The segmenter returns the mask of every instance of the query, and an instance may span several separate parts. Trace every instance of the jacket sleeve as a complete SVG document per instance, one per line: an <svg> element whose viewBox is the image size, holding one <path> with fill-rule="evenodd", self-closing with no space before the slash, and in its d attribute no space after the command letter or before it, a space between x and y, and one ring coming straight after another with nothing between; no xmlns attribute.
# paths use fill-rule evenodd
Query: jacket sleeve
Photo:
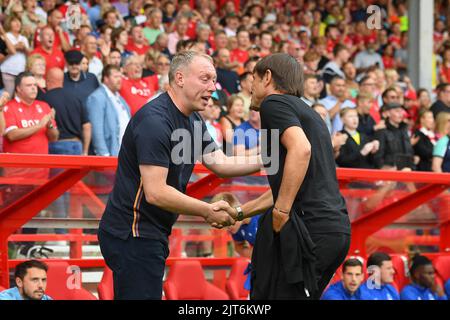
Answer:
<svg viewBox="0 0 450 320"><path fill-rule="evenodd" d="M382 131L376 131L375 133L374 140L378 140L379 142L379 149L373 156L373 163L374 161L375 168L381 168L384 164L385 150L386 146L386 142L384 130L380 130Z"/></svg>
<svg viewBox="0 0 450 320"><path fill-rule="evenodd" d="M337 157L336 162L339 166L344 167L351 168L355 168L359 167L360 160L362 156L359 150L351 145L351 141L348 140L353 138L349 137L346 142L342 147L339 154L338 159Z"/></svg>
<svg viewBox="0 0 450 320"><path fill-rule="evenodd" d="M427 147L426 138L424 135L420 135L420 139L417 144L413 147L414 149L415 155L417 155L422 159L427 159L431 160L432 156L433 148L431 147L432 148Z"/></svg>
<svg viewBox="0 0 450 320"><path fill-rule="evenodd" d="M104 133L104 128L105 110L104 106L105 102L99 97L96 91L87 98L86 105L89 120L92 125L92 142L96 155L104 156L105 155L110 155L109 150L106 144Z"/></svg>
<svg viewBox="0 0 450 320"><path fill-rule="evenodd" d="M340 294L335 290L331 287L329 287L323 294L321 298L321 300L343 300Z"/></svg>

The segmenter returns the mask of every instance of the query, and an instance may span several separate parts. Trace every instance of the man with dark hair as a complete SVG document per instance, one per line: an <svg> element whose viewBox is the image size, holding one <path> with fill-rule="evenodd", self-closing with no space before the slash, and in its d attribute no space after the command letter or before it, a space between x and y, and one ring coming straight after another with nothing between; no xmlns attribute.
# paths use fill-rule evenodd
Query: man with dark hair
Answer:
<svg viewBox="0 0 450 320"><path fill-rule="evenodd" d="M367 263L367 270L369 277L365 283L360 288L360 300L399 300L399 294L393 285L395 270L393 266L391 258L388 254L381 252L376 252L369 256Z"/></svg>
<svg viewBox="0 0 450 320"><path fill-rule="evenodd" d="M45 294L47 283L47 272L48 268L46 264L37 260L29 260L17 265L15 269L15 279L16 287L0 292L0 300L51 300L53 299Z"/></svg>
<svg viewBox="0 0 450 320"><path fill-rule="evenodd" d="M258 198L245 204L242 208L244 218L265 212L261 219L252 259L252 299L319 299L322 293L338 267L344 260L350 244L350 224L344 199L339 191L336 175L336 170L331 139L325 123L320 116L301 99L303 92L303 69L296 59L284 53L278 53L263 58L255 67L252 91L252 108L261 112L261 128L268 130L267 141L262 140L262 154L275 154L275 159L279 159L279 163L270 162L265 164L271 189ZM273 139L280 142L279 151L272 145Z"/></svg>
<svg viewBox="0 0 450 320"><path fill-rule="evenodd" d="M241 90L237 95L243 99L244 103L244 114L245 114L244 118L248 120L250 110L251 100L251 88L253 80L253 76L251 72L245 72L239 77L240 81L240 88Z"/></svg>
<svg viewBox="0 0 450 320"><path fill-rule="evenodd" d="M430 108L433 113L435 120L440 112L446 112L450 113L450 83L440 83L442 84L438 85L436 89L438 93L438 98L436 102Z"/></svg>
<svg viewBox="0 0 450 320"><path fill-rule="evenodd" d="M383 105L385 105L391 103L400 103L400 98L395 87L389 87L383 91L382 96Z"/></svg>
<svg viewBox="0 0 450 320"><path fill-rule="evenodd" d="M350 258L343 263L342 270L342 281L339 281L329 287L324 293L321 298L321 300L359 300L359 292L358 290L364 279L363 266L362 262L356 258Z"/></svg>
<svg viewBox="0 0 450 320"><path fill-rule="evenodd" d="M404 287L400 296L401 300L447 300L447 297L443 289L436 281L435 274L435 270L431 260L424 256L420 255L416 255L413 259L410 269L411 284Z"/></svg>
<svg viewBox="0 0 450 320"><path fill-rule="evenodd" d="M345 79L345 75L342 69L343 65L350 59L350 53L347 47L341 44L337 44L333 50L333 59L324 66L322 75L325 82L330 83L333 78L337 76L342 77L340 78Z"/></svg>

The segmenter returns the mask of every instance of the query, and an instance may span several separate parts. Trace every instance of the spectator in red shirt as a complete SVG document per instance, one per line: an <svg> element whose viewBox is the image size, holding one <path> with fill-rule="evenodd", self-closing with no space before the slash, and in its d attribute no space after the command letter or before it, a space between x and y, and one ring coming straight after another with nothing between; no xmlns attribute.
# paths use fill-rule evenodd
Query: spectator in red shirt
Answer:
<svg viewBox="0 0 450 320"><path fill-rule="evenodd" d="M130 108L131 115L134 115L139 109L143 107L158 90L158 77L155 75L148 77L142 79L143 66L140 60L137 56L131 56L125 61L124 70L125 76L122 81L122 85L120 90L120 94L124 99Z"/></svg>
<svg viewBox="0 0 450 320"><path fill-rule="evenodd" d="M262 58L272 53L271 50L272 50L273 40L272 34L270 32L264 31L266 32L262 32L260 36L260 46L261 50L260 53L260 57Z"/></svg>
<svg viewBox="0 0 450 320"><path fill-rule="evenodd" d="M131 28L131 36L128 40L128 42L126 46L125 45L125 49L138 55L143 57L149 49L150 48L144 35L143 30L141 26L138 25Z"/></svg>
<svg viewBox="0 0 450 320"><path fill-rule="evenodd" d="M62 13L58 9L53 9L48 12L47 25L51 27L55 34L54 46L59 49L65 52L66 51L70 50L71 46L70 47L69 35L62 30L61 24L63 17ZM39 27L36 31L34 38L35 47L40 47L40 42L39 35L41 30Z"/></svg>
<svg viewBox="0 0 450 320"><path fill-rule="evenodd" d="M251 44L250 40L250 36L249 33L245 27L240 27L237 32L237 36L238 48L235 49L230 52L230 57L232 62L236 61L239 62L239 66L242 68L244 63L248 60L249 56L248 50Z"/></svg>
<svg viewBox="0 0 450 320"><path fill-rule="evenodd" d="M440 83L450 83L450 47L446 47L443 54L443 61L441 66L439 70L439 77Z"/></svg>
<svg viewBox="0 0 450 320"><path fill-rule="evenodd" d="M55 39L55 35L53 29L49 26L45 26L47 27L42 28L39 36L41 45L34 50L31 54L41 54L45 58L46 62L46 72L52 68L58 68L64 70L65 63L63 51L54 46Z"/></svg>
<svg viewBox="0 0 450 320"><path fill-rule="evenodd" d="M384 49L382 58L384 66L387 69L395 69L396 67L396 61L394 57L394 52L395 54L394 47L392 44L388 44Z"/></svg>

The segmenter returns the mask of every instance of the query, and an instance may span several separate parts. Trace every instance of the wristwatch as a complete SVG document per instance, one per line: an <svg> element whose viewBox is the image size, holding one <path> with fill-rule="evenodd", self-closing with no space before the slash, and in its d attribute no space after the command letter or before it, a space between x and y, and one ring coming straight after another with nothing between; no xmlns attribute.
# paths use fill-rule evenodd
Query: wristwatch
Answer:
<svg viewBox="0 0 450 320"><path fill-rule="evenodd" d="M235 208L237 212L237 221L242 221L244 218L244 214L240 206L236 206Z"/></svg>

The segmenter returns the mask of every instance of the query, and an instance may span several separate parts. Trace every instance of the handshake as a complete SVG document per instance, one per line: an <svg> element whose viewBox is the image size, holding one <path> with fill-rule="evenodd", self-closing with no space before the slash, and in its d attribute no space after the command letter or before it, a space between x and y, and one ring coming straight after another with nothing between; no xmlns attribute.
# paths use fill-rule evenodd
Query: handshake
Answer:
<svg viewBox="0 0 450 320"><path fill-rule="evenodd" d="M223 200L221 200L216 202L209 204L208 210L204 217L206 222L208 223L213 227L220 229L224 227L230 226L234 225L237 219L238 213L236 209L232 207L229 203Z"/></svg>

